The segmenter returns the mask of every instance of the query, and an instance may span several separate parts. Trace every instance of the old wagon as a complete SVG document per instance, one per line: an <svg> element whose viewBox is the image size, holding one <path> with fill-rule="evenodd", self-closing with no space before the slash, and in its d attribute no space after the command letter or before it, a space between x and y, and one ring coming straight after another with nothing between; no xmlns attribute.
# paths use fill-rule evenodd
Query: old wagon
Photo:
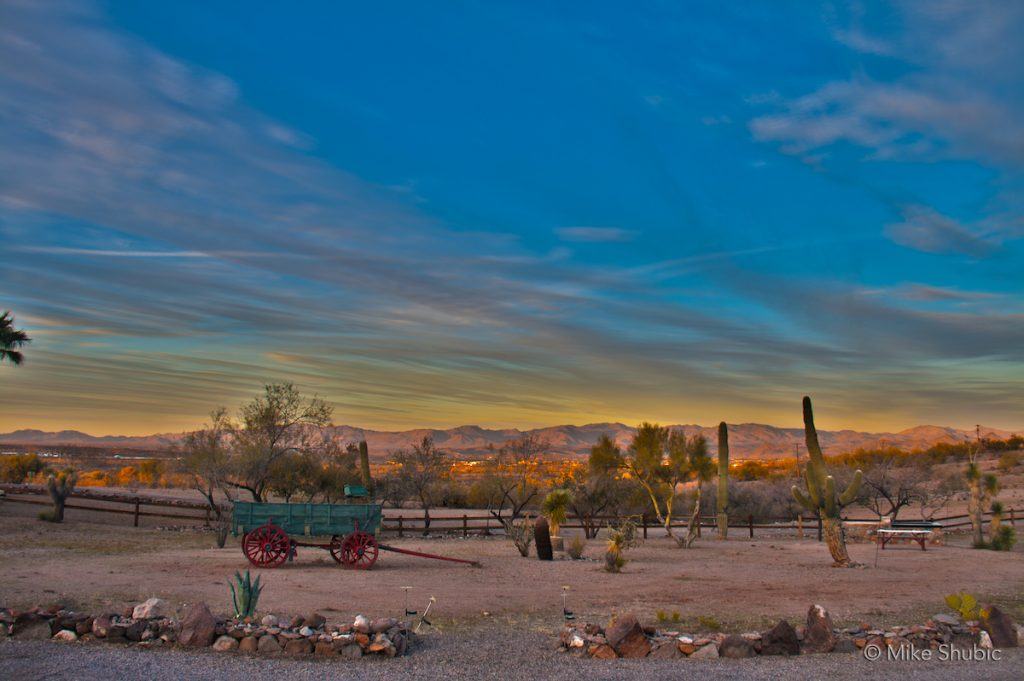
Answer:
<svg viewBox="0 0 1024 681"><path fill-rule="evenodd" d="M368 569L376 562L380 551L387 551L420 557L474 565L476 562L413 551L380 544L377 537L382 523L382 506L374 503L357 503L339 504L234 502L232 521L233 535L242 534L242 549L249 562L257 567L275 568L296 556L298 546L327 550L336 562L347 568ZM301 541L295 537L322 538L322 541Z"/></svg>

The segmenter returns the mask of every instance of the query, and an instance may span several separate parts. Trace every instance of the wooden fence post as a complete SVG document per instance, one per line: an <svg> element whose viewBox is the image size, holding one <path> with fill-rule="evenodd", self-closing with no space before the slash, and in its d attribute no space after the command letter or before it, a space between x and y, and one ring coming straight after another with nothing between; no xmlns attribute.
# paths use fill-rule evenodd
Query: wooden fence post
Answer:
<svg viewBox="0 0 1024 681"><path fill-rule="evenodd" d="M819 513L817 520L817 541L821 542L823 538L822 535L822 521Z"/></svg>
<svg viewBox="0 0 1024 681"><path fill-rule="evenodd" d="M797 535L798 539L802 539L804 535L803 532L803 527L802 514L799 514L796 520L797 522Z"/></svg>
<svg viewBox="0 0 1024 681"><path fill-rule="evenodd" d="M398 537L400 538L404 536L403 531L403 517L399 515L398 520Z"/></svg>
<svg viewBox="0 0 1024 681"><path fill-rule="evenodd" d="M1015 527L1015 511L1012 507L1010 510L1010 520L1011 526Z"/></svg>
<svg viewBox="0 0 1024 681"><path fill-rule="evenodd" d="M642 525L643 537L646 541L648 535L647 528L647 514L645 513L642 517Z"/></svg>
<svg viewBox="0 0 1024 681"><path fill-rule="evenodd" d="M753 514L748 515L749 535L751 539L754 537L754 533Z"/></svg>
<svg viewBox="0 0 1024 681"><path fill-rule="evenodd" d="M464 538L468 537L468 522L466 514L463 514L462 518L463 532L463 536Z"/></svg>
<svg viewBox="0 0 1024 681"><path fill-rule="evenodd" d="M134 505L134 527L138 527L139 525L140 504L140 500L136 497Z"/></svg>

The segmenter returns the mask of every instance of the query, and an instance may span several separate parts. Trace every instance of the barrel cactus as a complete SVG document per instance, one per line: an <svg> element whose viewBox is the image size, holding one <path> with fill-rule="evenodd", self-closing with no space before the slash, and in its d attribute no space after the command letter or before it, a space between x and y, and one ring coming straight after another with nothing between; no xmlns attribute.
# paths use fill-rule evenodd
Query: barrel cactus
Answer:
<svg viewBox="0 0 1024 681"><path fill-rule="evenodd" d="M542 516L537 519L534 527L536 551L539 559L549 561L553 560L553 550L549 528L548 519Z"/></svg>
<svg viewBox="0 0 1024 681"><path fill-rule="evenodd" d="M809 460L805 472L806 491L801 490L798 486L792 486L792 493L797 502L821 519L824 537L836 566L847 567L852 564L846 547L840 516L842 507L853 502L859 490L862 480L862 471L856 471L851 482L841 494L837 494L834 477L829 474L819 442L813 419L813 412L810 398L806 396L803 399L803 415L805 430L805 438L809 456Z"/></svg>
<svg viewBox="0 0 1024 681"><path fill-rule="evenodd" d="M727 539L728 527L727 505L728 501L728 481L729 459L728 428L726 422L720 422L718 429L718 481L716 505L717 509L717 522L719 538L723 540Z"/></svg>

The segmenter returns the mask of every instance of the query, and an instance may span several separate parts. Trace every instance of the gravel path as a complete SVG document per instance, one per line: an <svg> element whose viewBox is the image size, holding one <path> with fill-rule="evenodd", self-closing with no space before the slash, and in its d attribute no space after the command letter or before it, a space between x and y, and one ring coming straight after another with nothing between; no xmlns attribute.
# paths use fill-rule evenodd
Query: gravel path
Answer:
<svg viewBox="0 0 1024 681"><path fill-rule="evenodd" d="M326 678L379 679L568 679L640 679L681 677L687 672L699 674L702 681L742 679L836 679L897 678L901 680L1024 679L1024 649L1004 651L1001 662L868 662L858 655L841 654L769 659L698 661L623 660L615 661L582 660L555 652L552 636L531 632L510 634L497 629L466 634L426 636L412 656L391 660L333 661L262 659L203 651L191 654L178 650L139 650L119 646L7 640L0 641L0 679L71 679L92 678L166 680L237 679L241 681L301 679L321 681Z"/></svg>

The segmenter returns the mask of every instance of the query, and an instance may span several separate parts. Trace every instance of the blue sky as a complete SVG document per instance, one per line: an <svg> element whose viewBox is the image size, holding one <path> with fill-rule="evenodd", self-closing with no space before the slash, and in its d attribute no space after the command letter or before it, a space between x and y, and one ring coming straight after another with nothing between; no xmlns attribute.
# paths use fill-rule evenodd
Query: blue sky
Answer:
<svg viewBox="0 0 1024 681"><path fill-rule="evenodd" d="M583 4L555 9L547 3L323 3L291 8L251 3L70 3L9 2L0 9L0 307L10 307L35 339L23 368L4 367L0 430L34 427L132 433L191 428L215 405L235 405L270 380L290 380L333 401L338 422L381 428L460 425L523 426L612 421L797 423L799 395L814 394L824 426L893 430L921 423L1023 427L1024 345L1024 173L1024 7L1018 3L699 3Z"/></svg>

